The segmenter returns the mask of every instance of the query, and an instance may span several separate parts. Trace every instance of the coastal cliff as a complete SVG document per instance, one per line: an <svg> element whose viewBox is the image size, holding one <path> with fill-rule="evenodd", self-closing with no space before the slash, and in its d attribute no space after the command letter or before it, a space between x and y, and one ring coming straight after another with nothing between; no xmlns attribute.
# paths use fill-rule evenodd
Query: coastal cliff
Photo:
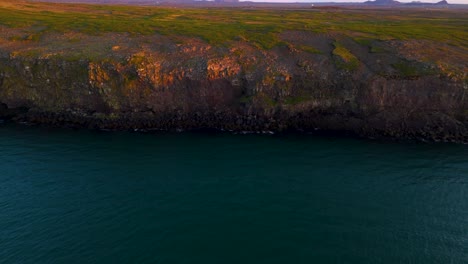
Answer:
<svg viewBox="0 0 468 264"><path fill-rule="evenodd" d="M43 34L40 38L50 40L42 49L35 49L41 45L27 39L0 43L0 118L16 121L67 127L81 127L110 130L175 130L212 129L230 131L274 132L291 131L319 131L344 133L367 137L383 137L456 142L468 142L468 92L466 47L457 48L446 44L429 53L420 51L433 43L429 41L382 40L345 35L290 30L277 34L281 43L266 49L244 39L233 40L229 45L215 45L196 38L174 39L164 35L138 36L123 33L92 36L78 35L82 39L90 38L99 43L100 50L90 50L79 41L69 41L63 51L56 47L63 42L63 35L52 33ZM55 53L48 50L53 45ZM10 30L8 35L18 34Z"/></svg>
<svg viewBox="0 0 468 264"><path fill-rule="evenodd" d="M309 131L320 130L344 132L373 137L380 136L466 142L468 138L468 103L467 86L464 80L442 75L427 65L413 61L404 61L400 58L386 55L385 63L380 63L382 54L370 54L355 44L356 54L363 53L357 65L351 65L340 57L303 52L284 46L265 52L239 43L238 48L228 49L218 49L199 43L189 45L175 45L172 51L162 53L157 51L132 54L125 58L109 58L98 61L12 56L0 58L0 101L3 106L2 114L18 121L64 126L110 129L193 129L208 128L233 131L279 131L292 130ZM410 65L425 74L407 76L390 67L389 59L395 64ZM328 38L323 38L323 47L331 49L325 54L333 54L333 43L327 43Z"/></svg>

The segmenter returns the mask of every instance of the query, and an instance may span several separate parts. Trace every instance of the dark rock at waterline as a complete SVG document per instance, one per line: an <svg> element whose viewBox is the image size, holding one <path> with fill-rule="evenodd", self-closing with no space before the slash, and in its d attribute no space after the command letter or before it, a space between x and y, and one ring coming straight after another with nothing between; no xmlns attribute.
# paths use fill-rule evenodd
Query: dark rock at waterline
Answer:
<svg viewBox="0 0 468 264"><path fill-rule="evenodd" d="M0 103L0 122L4 122L6 120L10 120L27 113L28 109L27 107L22 107L22 106L14 108L8 108L8 106L6 104L2 103Z"/></svg>

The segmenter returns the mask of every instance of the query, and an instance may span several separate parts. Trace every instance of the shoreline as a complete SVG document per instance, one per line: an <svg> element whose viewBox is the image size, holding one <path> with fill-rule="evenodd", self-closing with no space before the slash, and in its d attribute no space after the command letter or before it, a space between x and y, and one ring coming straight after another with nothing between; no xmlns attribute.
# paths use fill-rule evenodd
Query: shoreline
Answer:
<svg viewBox="0 0 468 264"><path fill-rule="evenodd" d="M237 116L233 119L240 120L234 124L225 122L226 119L207 119L203 121L203 116L193 117L187 120L177 117L170 119L163 118L139 120L129 117L111 120L107 118L102 119L90 116L75 116L71 114L43 113L20 113L16 115L6 117L4 112L0 112L0 124L16 124L30 126L98 131L111 132L126 132L153 133L166 132L170 133L191 132L205 132L239 134L256 134L271 135L294 134L317 136L327 136L388 141L398 141L423 142L468 144L468 136L461 134L457 131L440 133L424 130L404 130L396 128L386 130L373 128L368 126L367 130L361 127L346 127L336 128L344 122L337 120L324 120L322 124L307 122L308 126L301 127L299 122L290 122L286 125L277 120L270 120L269 125L259 120L266 120L256 117L257 121L252 122L253 117L245 117ZM272 126L272 121L278 126ZM324 124L329 125L324 129Z"/></svg>

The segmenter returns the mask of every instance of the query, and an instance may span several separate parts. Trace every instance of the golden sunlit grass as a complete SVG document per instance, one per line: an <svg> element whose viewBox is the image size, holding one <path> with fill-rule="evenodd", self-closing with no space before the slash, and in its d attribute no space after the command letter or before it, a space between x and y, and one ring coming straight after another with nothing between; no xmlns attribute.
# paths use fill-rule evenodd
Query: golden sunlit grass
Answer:
<svg viewBox="0 0 468 264"><path fill-rule="evenodd" d="M157 33L169 36L182 36L199 38L213 45L228 45L232 41L242 39L264 49L269 49L281 43L278 33L290 30L324 33L331 32L347 35L364 34L370 39L385 40L395 39L399 40L420 39L435 41L467 48L468 32L465 27L468 23L468 16L466 12L457 12L449 10L434 10L426 11L410 9L406 10L353 10L349 9L325 10L314 9L306 10L253 9L217 8L184 8L99 5L62 4L8 1L2 0L0 4L0 24L8 27L25 29L29 34L22 36L17 36L11 40L39 41L42 35L47 32L66 32L73 31L91 35L96 35L112 32L122 32L145 35Z"/></svg>

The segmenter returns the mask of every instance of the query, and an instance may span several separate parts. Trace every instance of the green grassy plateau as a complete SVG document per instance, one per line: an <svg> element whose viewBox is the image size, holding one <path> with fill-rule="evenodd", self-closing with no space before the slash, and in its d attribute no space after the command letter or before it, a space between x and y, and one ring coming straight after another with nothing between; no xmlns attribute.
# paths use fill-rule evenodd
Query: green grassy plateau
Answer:
<svg viewBox="0 0 468 264"><path fill-rule="evenodd" d="M0 52L12 56L35 57L56 57L68 60L105 60L117 54L123 58L131 54L133 63L140 55L144 58L145 47L152 46L149 50L164 52L171 49L177 44L185 44L195 50L200 47L199 43L221 48L220 55L228 51L224 48L232 48L238 52L241 43L262 51L269 51L277 47L285 47L307 53L331 57L339 70L355 71L365 64L369 55L377 55L395 70L397 75L410 78L438 73L430 68L436 67L440 73L468 81L466 74L468 57L468 10L410 8L310 8L290 9L277 7L273 8L166 6L96 5L44 3L33 1L0 0ZM328 47L320 46L320 38L327 38ZM367 50L368 54L359 53L355 45ZM416 63L408 64L407 61L419 61L432 66L426 66ZM390 61L386 55L402 59ZM393 73L381 73L386 76Z"/></svg>
<svg viewBox="0 0 468 264"><path fill-rule="evenodd" d="M108 32L125 32L146 35L157 33L170 36L178 36L197 37L213 45L227 45L234 40L246 40L266 50L282 43L277 34L287 30L342 34L362 39L391 40L421 39L445 43L466 48L468 37L468 12L448 10L419 10L415 9L399 10L384 9L380 10L372 9L311 9L291 10L269 9L213 8L184 8L95 5L61 4L10 1L0 0L0 25L27 30L28 35L12 37L11 40L20 40L39 41L45 32L79 32L92 35L97 35Z"/></svg>

